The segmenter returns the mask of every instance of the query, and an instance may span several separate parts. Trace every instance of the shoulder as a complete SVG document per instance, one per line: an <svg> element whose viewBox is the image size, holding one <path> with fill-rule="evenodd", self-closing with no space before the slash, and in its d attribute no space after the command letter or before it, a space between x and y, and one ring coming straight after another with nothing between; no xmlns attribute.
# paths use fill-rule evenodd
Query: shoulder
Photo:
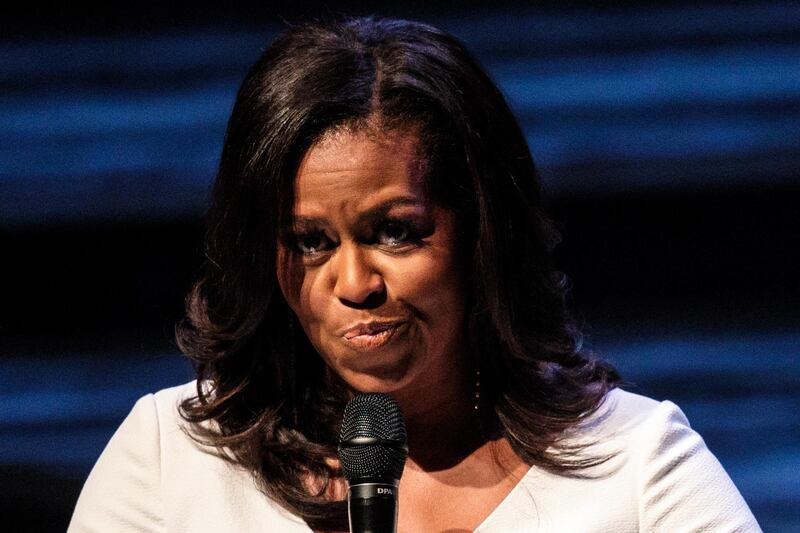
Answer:
<svg viewBox="0 0 800 533"><path fill-rule="evenodd" d="M164 436L170 434L169 426L175 423L176 418L171 407L184 390L185 385L140 397L111 438L92 469L81 491L69 528L69 533L102 530L133 530L147 532L163 531L164 526L164 508L161 500L163 448Z"/></svg>
<svg viewBox="0 0 800 533"><path fill-rule="evenodd" d="M104 461L120 463L113 465L117 468L123 467L125 462L133 462L141 471L148 469L160 470L165 441L176 438L182 433L183 425L179 410L181 402L196 393L196 381L142 395L135 403L108 443L95 468L102 465Z"/></svg>
<svg viewBox="0 0 800 533"><path fill-rule="evenodd" d="M91 471L80 494L69 528L70 533L75 532L102 530L161 531L165 526L164 485L165 462L173 457L169 450L188 440L181 427L178 407L180 402L191 395L195 382L145 395L138 399L131 410L112 436Z"/></svg>
<svg viewBox="0 0 800 533"><path fill-rule="evenodd" d="M724 473L717 460L709 451L702 437L691 426L684 412L672 401L658 401L651 398L619 389L610 391L597 410L575 429L575 441L588 447L588 451L617 456L611 464L617 466L624 463L626 470L636 469L639 480L649 480L654 482L668 475L675 481L680 477L696 476L702 472ZM645 489L651 485L644 483Z"/></svg>
<svg viewBox="0 0 800 533"><path fill-rule="evenodd" d="M72 533L103 531L136 531L152 533L168 531L256 531L271 523L281 531L307 531L301 521L270 501L260 490L250 472L236 464L226 452L202 442L196 433L197 425L187 422L181 415L181 402L197 396L197 381L191 382L141 396L110 440L92 470L81 492L68 531Z"/></svg>
<svg viewBox="0 0 800 533"><path fill-rule="evenodd" d="M199 430L216 429L215 422L209 421L194 423L187 421L183 415L183 403L198 396L200 386L207 387L206 383L200 384L195 380L142 396L135 404L119 431L127 426L131 426L128 432L139 442L148 435L157 441L161 469L163 473L172 474L171 470L177 470L190 467L200 462L223 465L220 459L233 459L228 451L206 443L207 435Z"/></svg>
<svg viewBox="0 0 800 533"><path fill-rule="evenodd" d="M195 380L183 384L160 390L154 393L148 394L140 398L134 406L132 413L141 410L148 412L150 416L154 418L153 422L163 429L173 430L180 428L185 430L189 427L181 415L181 405L186 401L197 397L200 384Z"/></svg>
<svg viewBox="0 0 800 533"><path fill-rule="evenodd" d="M183 401L197 396L199 384L197 380L195 380L179 385L160 390L154 393L148 394L139 399L137 404L142 403L152 402L154 407L159 414L170 416L178 413L178 408Z"/></svg>
<svg viewBox="0 0 800 533"><path fill-rule="evenodd" d="M519 530L519 524L529 524L538 531L610 531L627 532L644 531L661 532L684 531L756 532L760 530L748 507L720 464L706 446L699 434L691 428L686 417L679 407L670 401L660 401L615 388L608 393L599 407L563 437L558 453L568 453L570 458L604 461L575 475L533 467L516 490L510 495L507 506L480 530L485 532Z"/></svg>
<svg viewBox="0 0 800 533"><path fill-rule="evenodd" d="M182 416L182 406L184 402L198 397L199 387L203 387L204 392L209 393L208 383L201 383L195 380L180 385L162 389L156 392L146 394L138 399L120 429L129 426L136 426L141 430L151 434L157 433L162 446L169 443L173 439L183 440L188 439L196 444L199 425L209 428L212 422L204 422L197 424L190 423ZM141 432L138 437L142 437Z"/></svg>
<svg viewBox="0 0 800 533"><path fill-rule="evenodd" d="M677 428L684 427L689 428L689 423L682 411L671 401L658 401L648 397L617 388L609 391L597 408L565 434L565 441L571 444L588 447L587 452L606 455L610 452L625 452L642 447L641 439L657 439L658 435L668 433Z"/></svg>
<svg viewBox="0 0 800 533"><path fill-rule="evenodd" d="M653 430L660 427L665 430L676 429L682 427L689 428L689 423L685 415L677 405L670 401L658 401L648 397L617 388L610 391L594 413L580 426L581 429L596 432L599 437L610 437L619 436L627 439L646 438L653 435Z"/></svg>
<svg viewBox="0 0 800 533"><path fill-rule="evenodd" d="M167 448L178 441L191 441L192 426L181 417L181 405L184 401L197 396L197 381L193 381L143 395L136 401L131 410L117 430L109 443L109 447L126 448L129 444L136 447L130 450L151 461L161 457Z"/></svg>
<svg viewBox="0 0 800 533"><path fill-rule="evenodd" d="M747 505L720 463L707 447L701 435L693 429L683 411L671 401L658 401L616 388L608 394L606 399L587 422L591 428L589 433L594 435L604 450L619 451L621 470L628 473L622 477L634 483L638 504L640 525L644 530L657 531L683 530L690 524L700 530L727 531L760 531Z"/></svg>

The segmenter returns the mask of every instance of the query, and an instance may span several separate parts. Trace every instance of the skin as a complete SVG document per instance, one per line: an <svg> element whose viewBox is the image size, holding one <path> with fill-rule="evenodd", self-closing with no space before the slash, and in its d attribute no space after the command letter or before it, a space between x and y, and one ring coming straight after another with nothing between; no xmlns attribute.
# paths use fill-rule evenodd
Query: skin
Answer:
<svg viewBox="0 0 800 533"><path fill-rule="evenodd" d="M455 215L429 201L424 192L424 162L418 158L416 136L410 133L389 136L364 132L329 132L310 148L299 166L295 187L293 243L283 239L279 251L279 286L311 342L326 362L354 391L389 392L408 409L407 417L419 410L428 411L431 390L447 395L460 390L464 381L464 286L455 255ZM344 339L343 331L354 324L397 320L405 322L389 343L377 349L364 349ZM393 201L402 201L381 214L369 214Z"/></svg>
<svg viewBox="0 0 800 533"><path fill-rule="evenodd" d="M400 531L472 531L500 503L527 469L504 440L483 442L472 405L474 378L466 359L464 318L466 292L463 272L457 260L455 214L433 203L424 192L426 161L420 157L415 129L385 131L371 129L328 131L309 149L298 168L295 184L294 222L283 237L278 252L278 282L287 301L314 347L327 364L354 392L390 392L404 411L409 439L409 456L400 485ZM388 343L368 349L348 341L342 334L352 325L376 321L402 321Z"/></svg>

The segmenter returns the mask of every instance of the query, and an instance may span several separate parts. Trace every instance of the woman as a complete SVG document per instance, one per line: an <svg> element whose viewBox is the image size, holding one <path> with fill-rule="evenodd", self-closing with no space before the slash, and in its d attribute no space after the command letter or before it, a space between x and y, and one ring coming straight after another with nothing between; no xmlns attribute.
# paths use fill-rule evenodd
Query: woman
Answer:
<svg viewBox="0 0 800 533"><path fill-rule="evenodd" d="M336 457L337 431L345 401L359 391L389 392L405 411L410 451L399 489L399 531L758 531L757 524L730 480L676 407L618 390L619 378L611 367L586 353L564 307L565 283L549 256L559 237L541 213L536 171L522 133L497 88L456 40L431 26L403 21L368 18L293 27L267 49L243 81L230 119L208 219L205 271L187 298L187 317L176 330L180 348L196 363L197 382L142 398L102 454L82 493L70 530L213 531L346 531L345 486Z"/></svg>

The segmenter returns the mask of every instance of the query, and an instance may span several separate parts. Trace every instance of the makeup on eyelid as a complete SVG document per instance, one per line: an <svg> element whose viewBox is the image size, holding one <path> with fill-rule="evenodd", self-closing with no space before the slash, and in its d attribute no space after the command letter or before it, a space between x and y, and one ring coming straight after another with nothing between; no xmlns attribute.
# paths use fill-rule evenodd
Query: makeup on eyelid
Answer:
<svg viewBox="0 0 800 533"><path fill-rule="evenodd" d="M365 244L381 244L380 233L395 234L394 238L388 238L394 243L382 243L386 246L402 246L410 244L421 244L421 240L431 235L435 230L434 222L425 217L404 218L398 217L392 217L383 220L367 234L360 235L358 239ZM284 242L295 251L302 254L319 253L319 249L315 251L303 250L303 248L320 248L324 246L325 240L334 247L338 244L338 240L327 233L325 229L319 228L317 224L311 225L301 224L301 228L285 233ZM319 246L310 246L306 239L311 239L317 242L322 241ZM399 238L396 233L400 233Z"/></svg>

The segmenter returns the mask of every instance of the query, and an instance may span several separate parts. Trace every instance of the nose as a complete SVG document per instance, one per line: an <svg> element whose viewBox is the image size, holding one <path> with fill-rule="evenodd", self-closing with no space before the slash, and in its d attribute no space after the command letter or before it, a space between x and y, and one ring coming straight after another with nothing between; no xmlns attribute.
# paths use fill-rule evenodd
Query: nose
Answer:
<svg viewBox="0 0 800 533"><path fill-rule="evenodd" d="M385 293L385 286L383 278L368 261L368 252L361 250L357 244L343 242L330 262L333 279L333 295L344 303L351 306L366 306L376 303Z"/></svg>

